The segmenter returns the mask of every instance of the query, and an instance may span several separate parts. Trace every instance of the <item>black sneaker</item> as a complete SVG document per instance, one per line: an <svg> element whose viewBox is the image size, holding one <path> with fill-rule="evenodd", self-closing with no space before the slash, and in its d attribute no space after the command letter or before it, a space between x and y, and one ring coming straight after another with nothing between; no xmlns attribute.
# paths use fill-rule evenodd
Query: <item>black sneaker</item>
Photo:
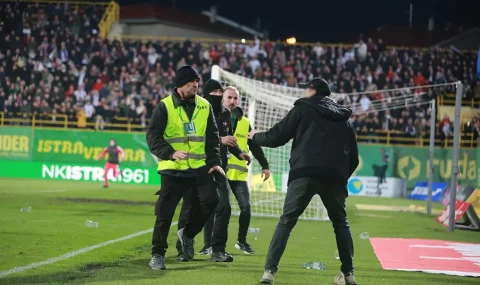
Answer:
<svg viewBox="0 0 480 285"><path fill-rule="evenodd" d="M237 241L235 245L235 249L236 248L242 251L247 254L254 254L255 252L255 251L248 242L244 242L242 243L238 241Z"/></svg>
<svg viewBox="0 0 480 285"><path fill-rule="evenodd" d="M182 252L178 253L177 260L177 261L182 262L188 262L189 260Z"/></svg>
<svg viewBox="0 0 480 285"><path fill-rule="evenodd" d="M166 270L165 264L164 261L164 256L158 254L154 254L152 257L150 263L149 261L149 266L154 270Z"/></svg>
<svg viewBox="0 0 480 285"><path fill-rule="evenodd" d="M274 282L274 273L272 271L266 270L265 271L260 281L261 284L273 284Z"/></svg>
<svg viewBox="0 0 480 285"><path fill-rule="evenodd" d="M212 252L211 257L211 262L233 262L233 257L227 253L225 252Z"/></svg>
<svg viewBox="0 0 480 285"><path fill-rule="evenodd" d="M103 188L108 188L108 186L106 185L104 185Z"/></svg>
<svg viewBox="0 0 480 285"><path fill-rule="evenodd" d="M205 245L199 252L200 255L211 255L212 253L212 248L209 246Z"/></svg>
<svg viewBox="0 0 480 285"><path fill-rule="evenodd" d="M182 252L183 254L186 258L191 259L194 257L194 239L184 236L183 232L184 230L183 228L179 230L177 234L182 246Z"/></svg>

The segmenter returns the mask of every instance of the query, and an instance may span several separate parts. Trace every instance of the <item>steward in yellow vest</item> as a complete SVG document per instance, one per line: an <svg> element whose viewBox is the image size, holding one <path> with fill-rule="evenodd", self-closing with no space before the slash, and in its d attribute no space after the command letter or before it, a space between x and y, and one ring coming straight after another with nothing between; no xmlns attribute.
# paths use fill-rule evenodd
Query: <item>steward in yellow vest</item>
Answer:
<svg viewBox="0 0 480 285"><path fill-rule="evenodd" d="M228 237L228 226L231 215L230 192L228 182L225 176L216 175L215 178L217 185L217 190L219 197L219 203L215 211L215 215L208 220L204 228L204 247L200 250L199 254L211 254L211 262L233 262L233 257L226 252L226 245ZM211 78L202 87L204 98L211 104L219 131L221 141L220 146L220 153L222 161L222 168L227 171L228 158L227 155L230 151L237 159L250 162L250 157L240 149L234 140L228 140L228 137L234 138L231 126L231 115L230 110L226 109L222 104L223 88L220 82ZM185 196L183 200L178 226L180 229L186 223L187 215L187 210L192 207L193 200L191 196ZM176 246L178 253L177 261L188 261L182 253L180 240L178 240Z"/></svg>
<svg viewBox="0 0 480 285"><path fill-rule="evenodd" d="M159 159L157 170L161 176L161 188L157 193L159 197L156 203L155 210L156 219L152 239L152 258L149 264L152 269L159 270L166 270L164 258L167 247L167 237L175 210L179 202L186 194L194 197L192 206L188 211L188 218L185 226L177 232L182 246L182 253L190 259L194 256L193 238L201 231L207 220L213 213L219 201L213 173L217 173L221 176L225 174L222 168L219 147L220 140L217 127L211 106L206 100L196 94L199 88L199 76L196 70L191 66L184 66L176 71L176 87L171 95L165 98L158 103L154 110L147 129L147 143L151 153Z"/></svg>
<svg viewBox="0 0 480 285"><path fill-rule="evenodd" d="M246 239L251 217L251 212L250 197L247 180L248 172L248 167L246 162L238 159L234 156L230 156L227 167L227 176L230 187L236 198L240 209L238 238L235 247L247 254L254 254L255 252L252 246L248 243ZM243 110L238 106L240 102L239 96L239 92L233 85L225 88L223 96L223 105L232 112L232 120L233 136L239 148L248 153L251 149L253 155L262 167L262 174L266 181L270 176L269 165L262 148L247 137L249 131L252 129L249 120L243 116Z"/></svg>

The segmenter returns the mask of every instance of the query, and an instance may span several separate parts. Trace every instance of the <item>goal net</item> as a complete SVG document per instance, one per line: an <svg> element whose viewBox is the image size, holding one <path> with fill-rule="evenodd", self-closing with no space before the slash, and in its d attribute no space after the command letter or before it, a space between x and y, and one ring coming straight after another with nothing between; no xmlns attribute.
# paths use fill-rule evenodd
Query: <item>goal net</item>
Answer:
<svg viewBox="0 0 480 285"><path fill-rule="evenodd" d="M415 115L417 120L429 121L429 110L415 114L416 110L426 110L431 102L432 94L440 95L450 93L455 89L453 82L435 85L399 88L387 90L367 90L363 92L352 94L333 94L329 97L338 101L352 109L354 118L365 119L380 113L389 118ZM228 72L215 65L212 69L212 78L220 81L224 86L233 85L240 91L240 106L244 111L245 116L249 119L253 128L258 131L266 131L286 116L293 106L294 102L302 96L303 90L255 80ZM283 204L287 188L291 142L284 146L276 148L263 148L273 176L264 183L261 177L261 168L255 159L249 168L249 177L248 181L251 195L252 216L278 217L282 214ZM310 220L328 220L327 212L319 197L315 196L300 218ZM385 120L382 129L396 130L403 133L408 122L394 119ZM232 201L232 214L239 214L238 204ZM359 141L377 140L381 143L388 143L373 137L368 139L359 139ZM363 100L364 96L373 100ZM445 115L440 112L437 117Z"/></svg>
<svg viewBox="0 0 480 285"><path fill-rule="evenodd" d="M258 131L265 131L284 118L292 107L295 100L301 97L302 89L292 88L259 81L240 76L226 71L215 65L212 69L212 78L220 81L225 86L233 85L239 90L241 103L239 105L244 111L244 115L249 119L253 128ZM255 159L249 167L249 177L248 181L250 191L252 216L278 217L282 214L283 204L286 195L291 145L290 141L284 146L276 148L263 148L272 174L271 178L264 182L261 176L261 167ZM327 212L319 197L315 196L300 218L311 220L328 220ZM240 214L237 202L232 202L232 214ZM231 201L236 201L233 197Z"/></svg>

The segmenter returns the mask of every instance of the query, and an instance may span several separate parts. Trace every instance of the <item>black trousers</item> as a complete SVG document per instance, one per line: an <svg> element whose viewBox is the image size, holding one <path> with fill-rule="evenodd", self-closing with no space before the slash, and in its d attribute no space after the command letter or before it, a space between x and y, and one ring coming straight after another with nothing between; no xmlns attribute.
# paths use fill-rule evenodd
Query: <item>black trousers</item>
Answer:
<svg viewBox="0 0 480 285"><path fill-rule="evenodd" d="M176 208L179 202L186 193L190 193L190 206L188 210L185 214L184 227L184 235L190 238L194 238L202 229L208 219L216 208L219 200L213 175L208 174L206 170L196 177L178 177L162 175L161 180L161 189L156 193L160 195L155 206L155 213L156 217L152 239L152 254L157 254L164 255L168 247L167 239L169 231Z"/></svg>
<svg viewBox="0 0 480 285"><path fill-rule="evenodd" d="M227 179L221 175L215 175L215 179L217 184L217 189L219 200L219 202L213 214L210 216L205 224L204 233L204 241L207 246L211 246L213 252L221 252L225 251L226 245L228 238L228 227L231 215L230 192ZM180 229L184 226L193 203L193 195L188 193L184 196L178 227ZM177 251L180 252L181 246L180 241L177 239Z"/></svg>
<svg viewBox="0 0 480 285"><path fill-rule="evenodd" d="M388 166L389 165L382 165L380 168L380 170L378 180L378 184L382 184L382 183L386 182L386 173Z"/></svg>
<svg viewBox="0 0 480 285"><path fill-rule="evenodd" d="M291 231L296 224L299 217L304 211L315 194L319 194L326 209L333 226L341 263L341 271L345 273L350 272L354 270L353 263L354 248L346 213L346 198L348 194L345 184L333 182L327 178L322 179L307 177L303 177L294 180L288 185L287 194L284 204L283 213L277 226L268 250L265 269L275 273L278 269L278 265L286 247Z"/></svg>
<svg viewBox="0 0 480 285"><path fill-rule="evenodd" d="M247 181L235 181L229 180L229 184L232 191L236 198L240 210L239 221L238 235L237 240L242 243L246 242L246 239L251 219L251 212L250 193L248 187Z"/></svg>
<svg viewBox="0 0 480 285"><path fill-rule="evenodd" d="M238 235L237 240L242 243L246 242L246 238L251 219L251 212L250 195L247 182L245 181L235 181L229 180L228 183L231 189L235 196L239 206L240 211ZM214 219L212 215L212 218L208 220L204 228L204 246L208 247L212 247L212 239L214 227Z"/></svg>

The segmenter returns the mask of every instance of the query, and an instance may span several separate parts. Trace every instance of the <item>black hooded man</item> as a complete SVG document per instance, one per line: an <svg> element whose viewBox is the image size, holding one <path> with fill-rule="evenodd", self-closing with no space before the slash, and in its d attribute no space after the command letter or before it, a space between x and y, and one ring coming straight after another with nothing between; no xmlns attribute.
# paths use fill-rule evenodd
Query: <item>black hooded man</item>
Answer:
<svg viewBox="0 0 480 285"><path fill-rule="evenodd" d="M319 194L333 224L341 263L341 273L335 277L335 285L356 285L352 260L354 251L352 239L346 213L347 181L358 165L358 149L354 130L349 120L351 110L335 102L328 97L331 93L328 83L323 78L315 78L305 84L301 84L304 89L304 98L297 100L287 116L266 132L258 133L254 131L249 132L249 138L259 145L273 148L281 146L293 139L291 154L288 187L282 215L274 233L267 255L264 274L260 282L264 284L273 284L274 276L278 269L278 265L286 247L289 236L299 217L308 205L315 194Z"/></svg>

